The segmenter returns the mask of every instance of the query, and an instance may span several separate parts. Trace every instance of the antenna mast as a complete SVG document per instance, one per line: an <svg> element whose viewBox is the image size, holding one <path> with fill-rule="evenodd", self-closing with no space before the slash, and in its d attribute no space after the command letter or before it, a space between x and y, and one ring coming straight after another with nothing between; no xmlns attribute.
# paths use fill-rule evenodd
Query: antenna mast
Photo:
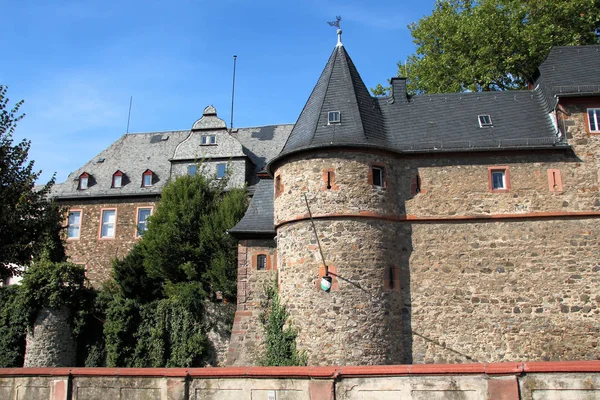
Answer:
<svg viewBox="0 0 600 400"><path fill-rule="evenodd" d="M127 128L127 132L125 133L129 133L130 121L131 112L132 104L132 95L130 98L129 110L128 117Z"/></svg>
<svg viewBox="0 0 600 400"><path fill-rule="evenodd" d="M231 111L231 115L230 130L234 129L233 128L234 108L234 102L235 86L236 66L237 55L233 55L233 73L232 94Z"/></svg>

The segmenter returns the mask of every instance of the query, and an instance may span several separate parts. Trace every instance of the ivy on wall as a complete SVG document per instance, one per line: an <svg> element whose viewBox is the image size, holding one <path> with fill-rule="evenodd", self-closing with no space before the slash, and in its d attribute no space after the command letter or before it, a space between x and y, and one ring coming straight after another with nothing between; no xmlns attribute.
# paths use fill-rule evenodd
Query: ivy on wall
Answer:
<svg viewBox="0 0 600 400"><path fill-rule="evenodd" d="M260 316L265 332L265 352L259 363L264 366L302 366L307 364L307 357L305 352L299 352L296 346L297 330L287 322L289 315L285 306L281 304L278 293L278 289L276 281L273 285L265 288L266 300L262 302L261 306L263 311Z"/></svg>

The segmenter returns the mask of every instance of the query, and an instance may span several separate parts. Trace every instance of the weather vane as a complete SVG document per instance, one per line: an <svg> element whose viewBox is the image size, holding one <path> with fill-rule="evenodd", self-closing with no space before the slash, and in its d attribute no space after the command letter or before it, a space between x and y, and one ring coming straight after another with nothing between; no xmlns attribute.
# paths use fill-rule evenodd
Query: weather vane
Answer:
<svg viewBox="0 0 600 400"><path fill-rule="evenodd" d="M327 22L330 26L334 27L338 27L336 28L341 29L340 24L340 22L342 18L341 16L336 16L336 21L331 22Z"/></svg>
<svg viewBox="0 0 600 400"><path fill-rule="evenodd" d="M340 25L340 24L342 17L340 16L336 16L336 21L331 22L327 22L330 26L334 27L338 27L337 28L338 41L337 46L342 46L341 37L342 31Z"/></svg>

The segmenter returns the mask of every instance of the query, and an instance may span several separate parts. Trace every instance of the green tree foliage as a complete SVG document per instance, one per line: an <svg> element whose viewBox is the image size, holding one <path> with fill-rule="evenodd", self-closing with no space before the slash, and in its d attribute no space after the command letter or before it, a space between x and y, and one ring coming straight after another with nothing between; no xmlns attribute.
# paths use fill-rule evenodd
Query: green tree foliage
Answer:
<svg viewBox="0 0 600 400"><path fill-rule="evenodd" d="M236 293L237 249L235 240L226 233L244 214L247 204L245 190L237 189L225 191L227 180L210 180L199 174L192 176L181 176L166 186L155 212L148 220L148 228L141 240L124 259L115 261L113 265L115 285L105 289L104 297L110 298L106 307L104 334L107 366L132 367L192 367L203 366L209 353L209 346L204 330L204 302L214 298L217 291L222 293L224 297L234 301Z"/></svg>
<svg viewBox="0 0 600 400"><path fill-rule="evenodd" d="M306 354L298 351L296 347L297 330L288 324L286 325L289 315L285 306L280 303L277 285L275 282L272 286L266 288L266 300L262 305L261 321L265 331L265 340L266 350L260 362L264 366L299 366L306 365L307 361Z"/></svg>
<svg viewBox="0 0 600 400"><path fill-rule="evenodd" d="M89 311L94 301L94 295L93 291L85 287L84 268L80 266L66 262L53 262L47 259L40 259L32 264L25 273L21 285L16 285L0 289L0 367L22 367L25 353L25 340L27 329L32 326L38 313L42 308L59 309L66 307L71 311L70 320L75 338L81 347L81 355L85 354L86 344L88 337L86 330L91 316Z"/></svg>
<svg viewBox="0 0 600 400"><path fill-rule="evenodd" d="M28 161L30 142L26 140L13 144L13 136L17 123L25 116L18 111L24 101L17 102L11 109L7 96L7 88L0 85L0 280L19 273L18 267L28 264L33 257L40 256L44 250L47 256L59 262L64 254L58 235L61 216L59 208L47 198L54 181L54 177L42 187L34 189L34 183L41 173L34 171L34 161Z"/></svg>
<svg viewBox="0 0 600 400"><path fill-rule="evenodd" d="M407 62L398 64L398 76L406 76L408 89L412 93L432 93L521 89L532 83L535 71L553 46L594 44L599 42L595 30L600 22L600 0L572 0L566 1L544 0L437 0L433 13L408 26L417 47L416 53L409 56ZM390 88L379 85L371 91L376 95L385 95Z"/></svg>

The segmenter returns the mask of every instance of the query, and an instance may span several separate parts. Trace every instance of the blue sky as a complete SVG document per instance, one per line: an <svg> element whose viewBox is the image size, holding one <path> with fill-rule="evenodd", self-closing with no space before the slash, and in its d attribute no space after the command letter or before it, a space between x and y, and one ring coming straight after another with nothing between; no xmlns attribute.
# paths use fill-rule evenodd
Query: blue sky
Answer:
<svg viewBox="0 0 600 400"><path fill-rule="evenodd" d="M0 63L0 84L9 86L10 100L26 100L22 109L27 115L17 128L15 139L27 138L32 141L30 157L43 172L40 181L46 181L55 171L59 182L126 132L129 98L133 96L130 132L189 129L207 104L215 105L219 114L229 125L233 55L237 56L234 128L295 122L336 42L335 29L325 23L342 15L343 41L368 88L383 82L397 72L396 63L415 51L407 25L432 12L434 1L286 0L177 0L169 1L26 0L4 2Z"/></svg>

